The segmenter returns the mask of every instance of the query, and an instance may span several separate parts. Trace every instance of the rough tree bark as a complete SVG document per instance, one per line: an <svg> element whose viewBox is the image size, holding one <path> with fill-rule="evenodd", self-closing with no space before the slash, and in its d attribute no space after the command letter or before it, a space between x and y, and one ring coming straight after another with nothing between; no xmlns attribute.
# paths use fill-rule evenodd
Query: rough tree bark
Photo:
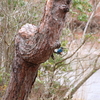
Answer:
<svg viewBox="0 0 100 100"><path fill-rule="evenodd" d="M3 100L27 100L28 95L30 92L33 84L34 84L37 74L39 65L47 60L52 54L55 48L57 48L59 45L59 38L61 34L62 29L64 25L65 21L66 14L69 10L69 8L71 0L47 0L46 4L43 18L39 27L29 24L24 25L19 31L15 38L15 47L16 47L15 51L15 55L12 67L12 71L9 85Z"/></svg>

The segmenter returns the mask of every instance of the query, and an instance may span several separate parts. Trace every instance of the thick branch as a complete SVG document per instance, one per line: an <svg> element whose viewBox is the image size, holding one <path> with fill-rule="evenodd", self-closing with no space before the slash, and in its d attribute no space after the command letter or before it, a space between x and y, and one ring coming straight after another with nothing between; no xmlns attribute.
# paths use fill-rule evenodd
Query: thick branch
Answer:
<svg viewBox="0 0 100 100"><path fill-rule="evenodd" d="M98 71L100 68L97 66L97 63L99 58L99 54L96 59L92 69L90 69L90 72L88 72L88 74L86 76L82 78L82 80L80 81L75 85L75 83L72 84L72 86L74 86L73 88L71 88L68 91L66 95L65 98L67 100L71 99L75 93L95 72ZM75 86L74 85L75 85Z"/></svg>
<svg viewBox="0 0 100 100"><path fill-rule="evenodd" d="M72 98L74 94L80 87L81 86L85 83L83 82L87 82L85 81L92 76L98 69L93 70L95 69L93 69L90 73L89 71L89 74L78 83L73 89L71 88L66 95L66 100L68 100Z"/></svg>

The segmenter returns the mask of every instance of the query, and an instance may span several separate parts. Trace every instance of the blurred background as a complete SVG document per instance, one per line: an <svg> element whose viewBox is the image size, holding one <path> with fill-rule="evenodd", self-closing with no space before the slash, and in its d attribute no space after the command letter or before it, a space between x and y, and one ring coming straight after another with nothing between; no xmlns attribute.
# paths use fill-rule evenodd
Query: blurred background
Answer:
<svg viewBox="0 0 100 100"><path fill-rule="evenodd" d="M62 32L62 36L60 38L61 43L61 47L65 48L62 53L62 55L56 54L54 54L55 59L54 60L51 58L41 65L38 72L38 76L30 94L28 100L67 100L67 97L69 97L69 100L100 100L100 69L99 71L100 65L100 12L100 0L73 0L71 5L70 12L67 14L66 19L65 25ZM18 31L21 27L23 25L27 23L33 24L37 26L39 25L44 12L44 8L46 1L47 0L0 0L0 98L3 96L6 90L7 86L9 82L10 75L12 63L14 55L14 42L15 36Z"/></svg>

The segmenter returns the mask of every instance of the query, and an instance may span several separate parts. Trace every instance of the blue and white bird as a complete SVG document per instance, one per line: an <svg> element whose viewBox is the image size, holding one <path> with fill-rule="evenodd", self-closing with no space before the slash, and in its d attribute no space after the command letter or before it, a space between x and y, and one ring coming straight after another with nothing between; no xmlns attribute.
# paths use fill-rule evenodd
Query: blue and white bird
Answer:
<svg viewBox="0 0 100 100"><path fill-rule="evenodd" d="M61 55L63 51L64 48L62 47L59 48L54 50L54 53L59 54Z"/></svg>
<svg viewBox="0 0 100 100"><path fill-rule="evenodd" d="M59 48L54 50L54 53L61 55L62 55L63 51L63 49L66 49L62 47ZM54 60L55 59L53 54L52 53L51 58Z"/></svg>

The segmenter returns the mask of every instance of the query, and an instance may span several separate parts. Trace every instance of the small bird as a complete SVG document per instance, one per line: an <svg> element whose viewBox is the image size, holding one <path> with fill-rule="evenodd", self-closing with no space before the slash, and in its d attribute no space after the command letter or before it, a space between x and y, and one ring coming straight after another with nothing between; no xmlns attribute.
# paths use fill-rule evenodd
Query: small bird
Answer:
<svg viewBox="0 0 100 100"><path fill-rule="evenodd" d="M59 49L55 49L54 52L54 53L62 55L63 49L65 48L61 47Z"/></svg>
<svg viewBox="0 0 100 100"><path fill-rule="evenodd" d="M54 53L61 55L62 55L63 49L66 49L62 47L59 48L54 50ZM55 59L54 55L52 53L51 58L54 60Z"/></svg>

